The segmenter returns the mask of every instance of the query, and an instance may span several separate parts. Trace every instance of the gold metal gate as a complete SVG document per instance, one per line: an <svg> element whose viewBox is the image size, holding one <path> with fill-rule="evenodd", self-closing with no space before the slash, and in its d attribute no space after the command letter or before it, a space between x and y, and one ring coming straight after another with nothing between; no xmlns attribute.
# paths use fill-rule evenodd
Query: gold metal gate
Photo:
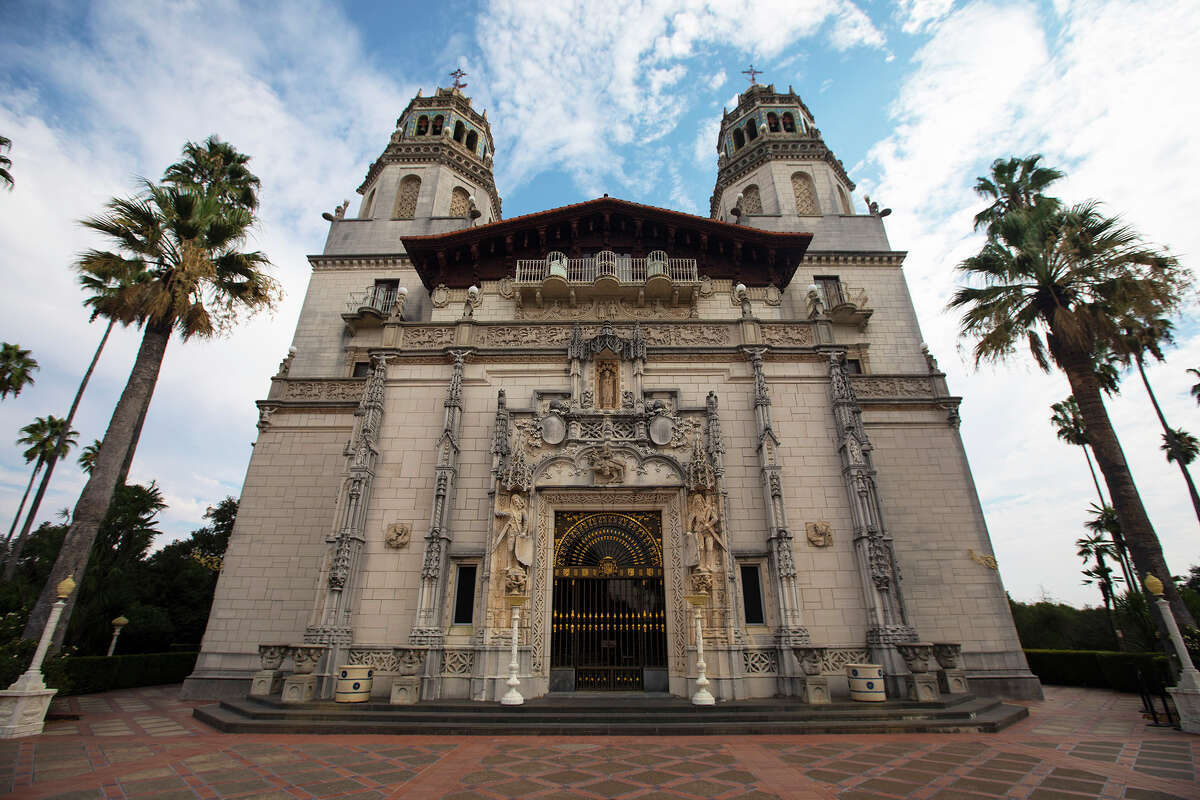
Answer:
<svg viewBox="0 0 1200 800"><path fill-rule="evenodd" d="M661 538L661 518L658 512L557 512L555 523L555 569L551 647L552 688L563 690L644 690L647 672L666 672L665 612Z"/></svg>

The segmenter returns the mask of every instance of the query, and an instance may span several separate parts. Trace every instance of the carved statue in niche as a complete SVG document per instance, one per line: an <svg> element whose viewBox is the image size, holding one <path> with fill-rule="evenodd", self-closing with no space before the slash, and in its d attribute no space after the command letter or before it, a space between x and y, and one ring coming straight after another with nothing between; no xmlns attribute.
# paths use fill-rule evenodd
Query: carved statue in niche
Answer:
<svg viewBox="0 0 1200 800"><path fill-rule="evenodd" d="M498 497L495 515L500 521L493 544L494 553L497 560L497 569L506 575L506 590L513 593L511 586L520 581L522 587L528 569L532 562L533 542L528 530L526 504L522 494L513 493L508 502L508 507L504 509Z"/></svg>
<svg viewBox="0 0 1200 800"><path fill-rule="evenodd" d="M688 503L688 529L691 536L691 545L689 549L689 565L703 572L713 572L719 568L719 551L726 548L719 531L719 517L714 499L709 497L706 492L695 492L690 495Z"/></svg>
<svg viewBox="0 0 1200 800"><path fill-rule="evenodd" d="M618 367L615 362L607 361L598 361L596 365L596 388L599 409L618 409L620 401Z"/></svg>
<svg viewBox="0 0 1200 800"><path fill-rule="evenodd" d="M625 469L624 465L615 455L607 439L587 456L594 475L594 479L597 484L623 483Z"/></svg>

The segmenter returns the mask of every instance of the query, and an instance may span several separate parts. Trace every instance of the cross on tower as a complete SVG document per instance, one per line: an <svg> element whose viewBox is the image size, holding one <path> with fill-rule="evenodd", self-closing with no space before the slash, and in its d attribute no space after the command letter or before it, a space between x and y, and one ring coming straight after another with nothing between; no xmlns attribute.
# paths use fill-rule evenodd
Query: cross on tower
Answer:
<svg viewBox="0 0 1200 800"><path fill-rule="evenodd" d="M749 75L748 79L752 86L756 84L756 77L758 74L762 74L762 71L756 70L753 66L753 64L751 64L749 69L742 71L742 74Z"/></svg>
<svg viewBox="0 0 1200 800"><path fill-rule="evenodd" d="M454 79L453 88L458 89L465 88L468 84L460 80L468 74L459 68L458 68L449 74Z"/></svg>

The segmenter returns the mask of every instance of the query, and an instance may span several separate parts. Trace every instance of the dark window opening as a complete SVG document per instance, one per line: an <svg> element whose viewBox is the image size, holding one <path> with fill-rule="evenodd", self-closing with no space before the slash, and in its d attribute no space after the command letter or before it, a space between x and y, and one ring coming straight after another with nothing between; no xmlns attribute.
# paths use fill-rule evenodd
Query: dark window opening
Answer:
<svg viewBox="0 0 1200 800"><path fill-rule="evenodd" d="M745 127L747 139L748 141L752 141L757 138L758 132L755 120L752 119L747 122Z"/></svg>
<svg viewBox="0 0 1200 800"><path fill-rule="evenodd" d="M861 359L856 359L846 358L846 373L854 375L863 374Z"/></svg>
<svg viewBox="0 0 1200 800"><path fill-rule="evenodd" d="M453 624L473 624L473 619L476 575L477 567L473 564L459 564L457 572L457 578Z"/></svg>
<svg viewBox="0 0 1200 800"><path fill-rule="evenodd" d="M762 591L759 567L756 563L752 565L741 565L740 569L741 573L745 619L747 625L758 625L765 624L765 619L762 598Z"/></svg>
<svg viewBox="0 0 1200 800"><path fill-rule="evenodd" d="M465 135L465 127L461 121L456 121L454 126L453 139L457 142L462 143Z"/></svg>
<svg viewBox="0 0 1200 800"><path fill-rule="evenodd" d="M371 370L371 366L369 362L365 361L359 361L354 363L353 368L352 377L357 378L365 378L370 376Z"/></svg>
<svg viewBox="0 0 1200 800"><path fill-rule="evenodd" d="M745 139L744 135L740 129L735 129L733 133L733 138L735 149L739 149L745 145Z"/></svg>
<svg viewBox="0 0 1200 800"><path fill-rule="evenodd" d="M780 132L780 125L778 117L775 113L768 113L767 118L768 127L770 132Z"/></svg>
<svg viewBox="0 0 1200 800"><path fill-rule="evenodd" d="M821 291L826 308L831 309L842 305L845 303L840 280L838 276L815 276L814 281Z"/></svg>
<svg viewBox="0 0 1200 800"><path fill-rule="evenodd" d="M467 148L473 152L476 152L478 137L476 131L470 131L466 136L465 144Z"/></svg>
<svg viewBox="0 0 1200 800"><path fill-rule="evenodd" d="M422 115L418 120L416 130L416 135L421 136L428 134L429 120L427 116Z"/></svg>
<svg viewBox="0 0 1200 800"><path fill-rule="evenodd" d="M444 119L443 115L437 115L433 120L431 134L435 136L441 135L444 123Z"/></svg>
<svg viewBox="0 0 1200 800"><path fill-rule="evenodd" d="M782 116L782 124L784 132L795 132L795 125L793 115L789 112L785 112Z"/></svg>

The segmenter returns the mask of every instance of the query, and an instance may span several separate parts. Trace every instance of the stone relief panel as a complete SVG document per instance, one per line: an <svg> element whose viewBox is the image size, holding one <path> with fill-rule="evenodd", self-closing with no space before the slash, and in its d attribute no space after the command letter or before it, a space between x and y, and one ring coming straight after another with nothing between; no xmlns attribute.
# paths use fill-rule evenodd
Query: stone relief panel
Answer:
<svg viewBox="0 0 1200 800"><path fill-rule="evenodd" d="M691 311L690 305L670 305L657 301L641 306L618 299L595 299L572 306L561 301L555 300L540 307L532 306L519 306L516 310L516 319L545 320L627 319L649 320L668 319L674 318L683 319L689 318Z"/></svg>
<svg viewBox="0 0 1200 800"><path fill-rule="evenodd" d="M361 401L366 379L331 379L329 380L311 380L307 381L289 380L284 384L283 400L314 401Z"/></svg>
<svg viewBox="0 0 1200 800"><path fill-rule="evenodd" d="M756 650L748 649L742 651L743 672L748 675L776 674L778 670L777 650L771 649Z"/></svg>
<svg viewBox="0 0 1200 800"><path fill-rule="evenodd" d="M455 328L451 326L442 326L438 327L403 327L402 347L406 349L432 349L447 346L453 343L455 334Z"/></svg>
<svg viewBox="0 0 1200 800"><path fill-rule="evenodd" d="M761 329L761 336L765 344L777 346L812 346L815 342L814 329L812 325L802 324L762 324Z"/></svg>
<svg viewBox="0 0 1200 800"><path fill-rule="evenodd" d="M852 377L853 392L860 399L933 399L935 395L932 382L929 378L917 377L860 376Z"/></svg>
<svg viewBox="0 0 1200 800"><path fill-rule="evenodd" d="M642 327L642 334L647 344L654 346L678 347L697 346L724 346L732 343L733 331L729 325L700 324L648 325ZM554 325L530 325L526 326L488 326L482 330L480 345L486 347L559 346L567 344L571 338L573 327ZM580 329L586 339L597 335L602 327L598 325L586 325ZM618 336L629 338L633 333L633 327L616 325L612 328Z"/></svg>

